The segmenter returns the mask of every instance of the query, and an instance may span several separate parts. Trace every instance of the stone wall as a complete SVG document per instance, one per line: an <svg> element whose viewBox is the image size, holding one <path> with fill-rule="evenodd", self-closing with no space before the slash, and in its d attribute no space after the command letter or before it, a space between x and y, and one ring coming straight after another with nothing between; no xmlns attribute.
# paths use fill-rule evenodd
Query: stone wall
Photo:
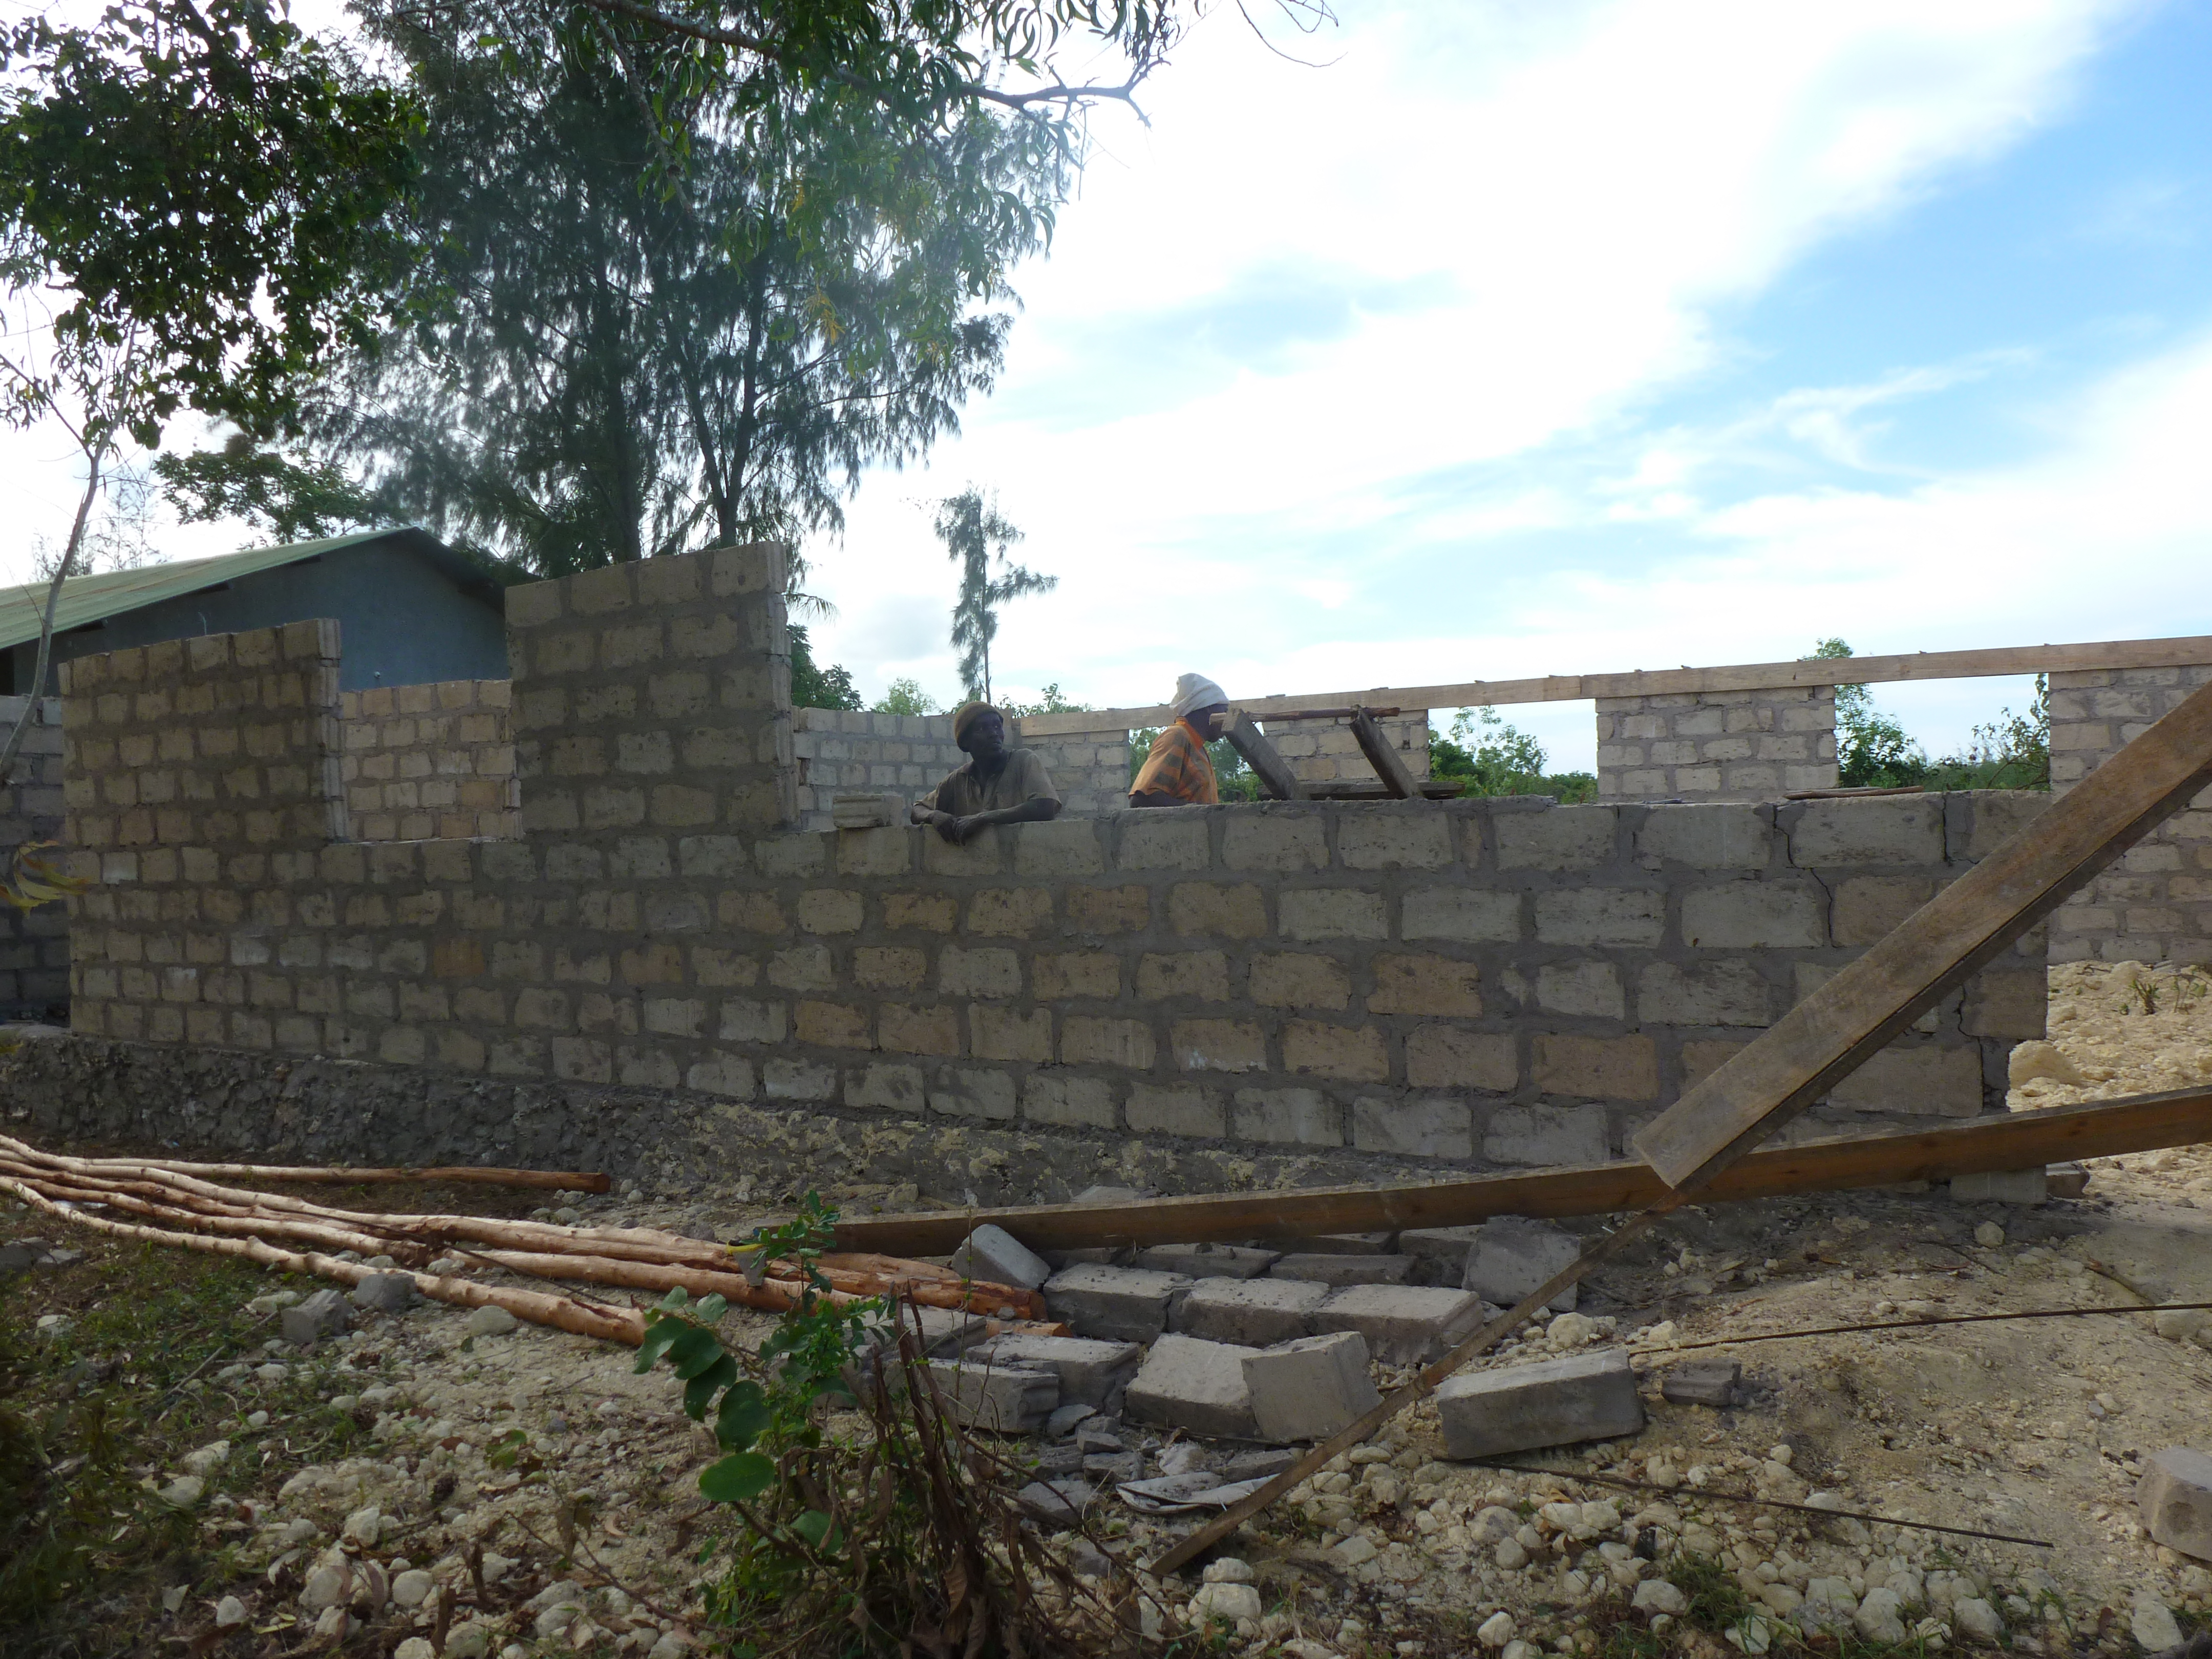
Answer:
<svg viewBox="0 0 2212 1659"><path fill-rule="evenodd" d="M906 716L880 713L798 708L793 711L793 750L798 768L797 798L799 827L817 830L832 828L832 798L840 792L896 793L909 801L919 799L967 760L953 742L951 715Z"/></svg>
<svg viewBox="0 0 2212 1659"><path fill-rule="evenodd" d="M963 848L921 830L789 833L797 805L778 550L751 548L617 568L508 591L521 841L343 842L333 631L307 625L79 659L66 686L71 828L103 881L77 902L75 1029L90 1037L382 1062L455 1076L674 1090L764 1107L1287 1150L1334 1148L1459 1162L1537 1164L1599 1157L2042 805L2040 798L1978 793L1749 806L1553 807L1540 800L1278 804L1124 813L990 831ZM2001 1104L2009 1046L2042 1030L2040 939L1993 966L1841 1089L1826 1109L1966 1115Z"/></svg>
<svg viewBox="0 0 2212 1659"><path fill-rule="evenodd" d="M516 837L519 797L509 716L511 683L506 680L460 680L341 693L340 715L343 728L342 775L353 838L368 842Z"/></svg>
<svg viewBox="0 0 2212 1659"><path fill-rule="evenodd" d="M1106 813L1127 810L1129 781L1129 731L1125 728L1032 738L1020 734L1018 720L1015 741L1037 753L1063 798L1063 817L1094 817Z"/></svg>
<svg viewBox="0 0 2212 1659"><path fill-rule="evenodd" d="M57 903L23 912L0 903L0 1020L46 1017L68 1003L70 957L67 911ZM58 840L63 832L63 738L60 702L50 698L40 704L37 721L27 732L10 783L0 787L0 868L12 868L16 852L25 842ZM27 696L0 697L0 743L3 743L30 703Z"/></svg>
<svg viewBox="0 0 2212 1659"><path fill-rule="evenodd" d="M2212 788L2159 827L2052 915L2052 960L2105 959L2148 962L2212 962ZM2051 793L2062 794L2197 689L2212 680L2212 665L2059 672L2049 679Z"/></svg>
<svg viewBox="0 0 2212 1659"><path fill-rule="evenodd" d="M1838 785L1833 689L1826 686L1599 699L1595 705L1600 800L1751 801L1778 799L1791 792L1835 788Z"/></svg>

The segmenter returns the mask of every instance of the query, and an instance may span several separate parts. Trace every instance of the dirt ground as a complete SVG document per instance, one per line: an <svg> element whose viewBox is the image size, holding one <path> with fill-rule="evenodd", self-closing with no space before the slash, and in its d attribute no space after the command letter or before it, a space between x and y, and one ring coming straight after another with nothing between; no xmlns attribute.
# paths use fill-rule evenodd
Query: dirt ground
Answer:
<svg viewBox="0 0 2212 1659"><path fill-rule="evenodd" d="M2142 1458L2172 1444L2212 1449L2212 1328L2129 1313L1753 1341L1759 1334L1842 1323L2212 1298L2212 1146L2100 1161L2082 1197L2023 1206L1954 1202L1946 1191L1881 1191L1686 1212L1590 1285L1580 1311L1482 1364L1509 1364L1595 1342L1626 1341L1643 1374L1649 1424L1637 1437L1520 1457L1518 1473L1443 1462L1433 1412L1420 1409L1235 1537L1216 1577L1250 1583L1257 1600L1217 1595L1214 1642L1243 1652L1352 1656L1606 1652L1898 1651L1999 1644L2027 1655L2155 1650L2212 1619L2212 1569L2149 1542L2132 1504ZM33 1234L85 1255L0 1281L0 1407L14 1413L14 1468L54 1571L0 1604L0 1650L10 1654L365 1652L413 1658L593 1651L667 1658L714 1644L698 1548L720 1523L694 1486L712 1445L678 1411L667 1373L635 1376L629 1352L537 1328L471 1336L465 1312L438 1306L361 1319L353 1334L304 1355L275 1340L270 1292L313 1288L143 1246L108 1244L0 1204L0 1242ZM2212 982L2200 971L2081 963L2053 970L2050 1033L2063 1065L2014 1091L2016 1109L2177 1086L2212 1078ZM714 1193L631 1193L576 1202L577 1216L736 1238L775 1213ZM1719 1354L1742 1363L1745 1391L1729 1409L1665 1403L1659 1382L1673 1364ZM54 1540L68 1448L111 1472L73 1558ZM367 1578L382 1574L381 1611L342 1632L313 1604L318 1570ZM1154 1558L1182 1528L1129 1513L1108 1497L1092 1519L1107 1545L1137 1562ZM83 1421L99 1402L137 1437L103 1454ZM874 1210L909 1194L831 1187L834 1202ZM1196 1574L1155 1588L1172 1621L1199 1588ZM385 1191L388 1207L457 1202L457 1194ZM757 1344L769 1321L738 1312L724 1333ZM1942 1533L1832 1516L1838 1510L1960 1530ZM1821 1514L1731 1501L1730 1493L1809 1505Z"/></svg>

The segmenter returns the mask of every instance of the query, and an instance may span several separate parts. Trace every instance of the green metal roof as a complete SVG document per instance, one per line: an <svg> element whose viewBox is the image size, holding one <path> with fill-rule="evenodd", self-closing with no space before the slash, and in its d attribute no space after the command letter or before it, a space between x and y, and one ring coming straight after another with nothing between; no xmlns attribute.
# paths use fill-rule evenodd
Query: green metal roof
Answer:
<svg viewBox="0 0 2212 1659"><path fill-rule="evenodd" d="M392 538L403 538L464 580L483 580L483 574L428 532L409 527L368 531L289 544L246 550L226 555L71 578L64 583L56 605L55 632L58 636L70 629L325 553ZM37 641L40 635L48 585L44 581L0 589L0 651Z"/></svg>

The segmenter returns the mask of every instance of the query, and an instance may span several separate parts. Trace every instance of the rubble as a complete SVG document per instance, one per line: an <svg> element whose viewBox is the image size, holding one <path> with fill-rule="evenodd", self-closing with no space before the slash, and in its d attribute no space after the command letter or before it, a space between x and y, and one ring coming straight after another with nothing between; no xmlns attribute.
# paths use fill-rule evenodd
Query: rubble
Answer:
<svg viewBox="0 0 2212 1659"><path fill-rule="evenodd" d="M1331 1286L1263 1278L1247 1281L1221 1279L1199 1280L1179 1303L1174 1319L1177 1331L1208 1340L1260 1347L1308 1335L1312 1317L1331 1294Z"/></svg>
<svg viewBox="0 0 2212 1659"><path fill-rule="evenodd" d="M1954 1176L1948 1183L1949 1196L1956 1202L1996 1202L2019 1206L2042 1204L2048 1194L2049 1178L2043 1166L2026 1170L1970 1174Z"/></svg>
<svg viewBox="0 0 2212 1659"><path fill-rule="evenodd" d="M1581 1243L1572 1235L1552 1224L1518 1217L1498 1217L1482 1224L1468 1256L1462 1286L1486 1301L1504 1308L1514 1305L1577 1258ZM1580 1287L1570 1286L1547 1305L1556 1313L1576 1309Z"/></svg>
<svg viewBox="0 0 2212 1659"><path fill-rule="evenodd" d="M1042 1287L1051 1317L1066 1322L1085 1334L1104 1340L1150 1342L1167 1329L1174 1304L1191 1288L1194 1281L1182 1274L1081 1262L1059 1271Z"/></svg>
<svg viewBox="0 0 2212 1659"><path fill-rule="evenodd" d="M1370 1377L1368 1346L1358 1332L1344 1331L1328 1335L1297 1340L1242 1356L1243 1379L1256 1434L1271 1441L1319 1440L1335 1434L1378 1404L1382 1397Z"/></svg>
<svg viewBox="0 0 2212 1659"><path fill-rule="evenodd" d="M1134 1265L1142 1268L1181 1274L1200 1281L1210 1278L1249 1279L1265 1274L1279 1256L1273 1250L1226 1244L1204 1243L1154 1246L1138 1250Z"/></svg>
<svg viewBox="0 0 2212 1659"><path fill-rule="evenodd" d="M1125 1394L1125 1410L1136 1419L1213 1437L1250 1437L1256 1431L1243 1361L1255 1350L1171 1334L1158 1337Z"/></svg>
<svg viewBox="0 0 2212 1659"><path fill-rule="evenodd" d="M2136 1504L2145 1527L2157 1544L2201 1560L2212 1561L2212 1455L2185 1447L2168 1447L2144 1460L2145 1471L2136 1492Z"/></svg>
<svg viewBox="0 0 2212 1659"><path fill-rule="evenodd" d="M1060 1404L1060 1380L1050 1371L989 1364L965 1355L960 1360L930 1360L927 1369L950 1413L962 1424L999 1434L1029 1433L1041 1428Z"/></svg>
<svg viewBox="0 0 2212 1659"><path fill-rule="evenodd" d="M1723 1408L1734 1404L1741 1373L1741 1362L1726 1359L1702 1359L1678 1363L1667 1372L1662 1382L1662 1395L1668 1403L1699 1405Z"/></svg>
<svg viewBox="0 0 2212 1659"><path fill-rule="evenodd" d="M1109 1416L1119 1413L1122 1392L1137 1370L1143 1353L1133 1342L1019 1333L997 1336L968 1352L963 1363L970 1365L982 1364L1052 1373L1059 1382L1055 1410L1071 1405L1085 1405Z"/></svg>
<svg viewBox="0 0 2212 1659"><path fill-rule="evenodd" d="M951 1255L950 1267L967 1279L1036 1291L1052 1276L1052 1267L1000 1226L987 1224L975 1229Z"/></svg>
<svg viewBox="0 0 2212 1659"><path fill-rule="evenodd" d="M343 1293L328 1287L313 1291L295 1305L283 1309L278 1319L283 1340L305 1349L325 1339L343 1334L350 1328L350 1317Z"/></svg>
<svg viewBox="0 0 2212 1659"><path fill-rule="evenodd" d="M1334 1291L1312 1314L1310 1328L1317 1335L1342 1330L1359 1332L1376 1361L1388 1364L1426 1363L1473 1332L1485 1316L1485 1305L1474 1294L1444 1288L1392 1285L1352 1285Z"/></svg>
<svg viewBox="0 0 2212 1659"><path fill-rule="evenodd" d="M1299 1254L1283 1256L1268 1269L1269 1277L1284 1280L1320 1283L1334 1286L1367 1285L1401 1285L1407 1282L1416 1259L1409 1255L1374 1254L1328 1255Z"/></svg>

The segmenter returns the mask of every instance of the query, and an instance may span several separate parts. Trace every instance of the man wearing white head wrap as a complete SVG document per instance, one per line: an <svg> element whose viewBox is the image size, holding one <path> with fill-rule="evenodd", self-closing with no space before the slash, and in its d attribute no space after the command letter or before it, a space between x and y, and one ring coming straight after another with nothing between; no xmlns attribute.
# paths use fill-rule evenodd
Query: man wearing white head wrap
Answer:
<svg viewBox="0 0 2212 1659"><path fill-rule="evenodd" d="M1178 719L1158 735L1130 789L1132 807L1218 804L1218 785L1206 744L1218 735L1229 706L1226 694L1218 684L1195 672L1180 676L1170 707Z"/></svg>

